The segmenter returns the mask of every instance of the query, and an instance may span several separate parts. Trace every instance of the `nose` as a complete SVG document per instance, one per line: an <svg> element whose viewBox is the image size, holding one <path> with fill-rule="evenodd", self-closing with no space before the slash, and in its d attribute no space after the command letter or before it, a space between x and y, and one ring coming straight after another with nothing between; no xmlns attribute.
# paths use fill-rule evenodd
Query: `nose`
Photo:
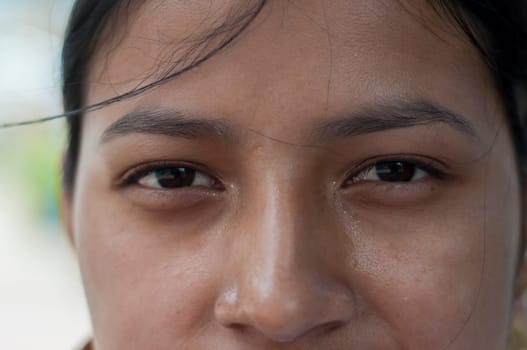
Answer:
<svg viewBox="0 0 527 350"><path fill-rule="evenodd" d="M327 335L339 328L346 326L353 317L354 309L352 289L347 286L342 272L343 266L339 263L342 246L338 241L338 235L330 231L332 226L312 211L320 212L316 205L311 205L305 201L300 201L293 195L278 191L265 194L265 204L259 207L254 207L244 214L231 250L231 266L228 280L215 304L215 316L218 322L234 331L249 330L275 342L293 342L314 334Z"/></svg>

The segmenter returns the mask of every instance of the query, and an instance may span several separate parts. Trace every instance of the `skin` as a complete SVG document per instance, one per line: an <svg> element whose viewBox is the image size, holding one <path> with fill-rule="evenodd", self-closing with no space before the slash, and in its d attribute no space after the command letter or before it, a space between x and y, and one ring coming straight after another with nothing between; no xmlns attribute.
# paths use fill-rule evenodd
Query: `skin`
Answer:
<svg viewBox="0 0 527 350"><path fill-rule="evenodd" d="M485 65L457 29L424 2L366 1L271 1L236 41L194 70L143 94L84 116L80 159L74 192L64 200L68 230L77 251L94 328L94 345L97 350L138 349L417 349L504 349L509 327L521 232L520 187L512 145L501 103ZM165 58L191 33L210 29L212 24L246 1L149 1L132 11L118 41L108 36L93 58L87 79L85 103L90 104L115 96L149 80ZM425 100L464 119L464 127L446 120L428 120L419 124L344 135L338 126L321 135L319 127L337 119L358 120L364 115L388 116L392 110L415 116L407 106ZM156 179L149 170L183 166L194 168L202 173L196 186L172 189L155 188ZM380 181L372 167L377 162L400 160L435 168L420 171L410 182ZM198 128L191 134L181 122L181 112L187 120L214 120L214 129ZM162 125L137 127L136 123L153 109ZM115 126L127 114L128 129Z"/></svg>

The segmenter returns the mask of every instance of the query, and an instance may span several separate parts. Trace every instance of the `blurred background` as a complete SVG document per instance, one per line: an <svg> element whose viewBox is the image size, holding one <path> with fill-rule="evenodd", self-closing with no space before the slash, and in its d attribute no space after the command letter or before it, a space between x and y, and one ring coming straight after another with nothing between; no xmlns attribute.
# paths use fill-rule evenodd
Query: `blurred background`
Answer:
<svg viewBox="0 0 527 350"><path fill-rule="evenodd" d="M74 253L66 238L61 225L57 203L60 179L60 160L65 138L64 121L55 121L40 125L0 130L0 348L12 350L50 349L57 350L69 350L78 348L90 335L90 324ZM60 47L72 0L0 0L0 122L28 120L61 112L60 85Z"/></svg>

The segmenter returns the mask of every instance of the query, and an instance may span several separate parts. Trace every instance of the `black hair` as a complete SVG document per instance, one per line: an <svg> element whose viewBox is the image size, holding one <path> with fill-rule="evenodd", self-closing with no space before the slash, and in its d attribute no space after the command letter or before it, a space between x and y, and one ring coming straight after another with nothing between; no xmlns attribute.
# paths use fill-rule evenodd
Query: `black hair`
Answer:
<svg viewBox="0 0 527 350"><path fill-rule="evenodd" d="M466 38L470 40L479 53L493 75L496 87L502 98L507 113L510 129L514 139L519 168L524 168L527 149L524 134L527 116L525 94L527 87L527 0L428 0L443 15L447 15ZM83 96L88 65L100 43L102 33L119 11L126 10L133 0L77 0L74 5L66 32L62 56L63 66L63 100L68 122L69 140L64 163L64 185L67 192L73 188L78 158L81 133L82 115L85 111L101 108L107 105L141 93L200 64L233 41L253 20L265 5L265 0L250 3L250 10L239 13L223 23L212 34L203 38L202 45L219 33L228 33L218 45L203 54L198 55L182 68L165 75L154 82L111 99L91 106L83 106Z"/></svg>
<svg viewBox="0 0 527 350"><path fill-rule="evenodd" d="M204 62L234 41L257 16L265 5L266 0L253 0L245 1L245 7L233 7L232 11L220 22L216 24L204 35L193 38L188 38L191 43L182 57L171 63L166 71L159 78L113 98L88 106L83 106L83 99L86 76L89 64L100 43L102 34L107 28L111 20L116 20L123 16L120 12L126 12L131 9L132 3L139 5L146 0L77 0L74 4L66 31L62 54L62 81L63 101L68 127L68 143L63 164L63 185L66 192L70 195L74 185L80 145L82 118L83 113L102 108L119 101L135 96L160 85L167 81L176 77ZM208 44L213 40L217 43L212 46Z"/></svg>
<svg viewBox="0 0 527 350"><path fill-rule="evenodd" d="M68 192L73 186L80 146L81 122L84 88L83 83L88 65L95 51L98 40L105 25L118 6L122 6L125 1L114 1L110 0L104 1L79 0L74 3L66 33L62 53L63 103L65 111L80 111L67 117L68 129L68 144L65 155L63 181Z"/></svg>

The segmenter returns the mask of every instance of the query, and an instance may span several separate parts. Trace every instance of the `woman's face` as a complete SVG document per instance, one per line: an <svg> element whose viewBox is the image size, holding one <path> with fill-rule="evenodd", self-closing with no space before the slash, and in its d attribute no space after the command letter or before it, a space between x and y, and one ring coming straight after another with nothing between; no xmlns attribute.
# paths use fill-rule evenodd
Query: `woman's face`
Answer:
<svg viewBox="0 0 527 350"><path fill-rule="evenodd" d="M521 231L520 192L514 154L502 106L486 68L464 35L423 1L271 1L235 41L201 65L149 92L85 115L76 187L68 205L70 228L79 259L92 318L97 350L128 349L413 349L503 349L506 340ZM149 1L128 13L127 23L120 21L93 58L87 82L86 104L96 103L149 81L186 54L193 59L225 39L220 33L196 51L191 48L220 23L228 23L254 6L246 1Z"/></svg>

